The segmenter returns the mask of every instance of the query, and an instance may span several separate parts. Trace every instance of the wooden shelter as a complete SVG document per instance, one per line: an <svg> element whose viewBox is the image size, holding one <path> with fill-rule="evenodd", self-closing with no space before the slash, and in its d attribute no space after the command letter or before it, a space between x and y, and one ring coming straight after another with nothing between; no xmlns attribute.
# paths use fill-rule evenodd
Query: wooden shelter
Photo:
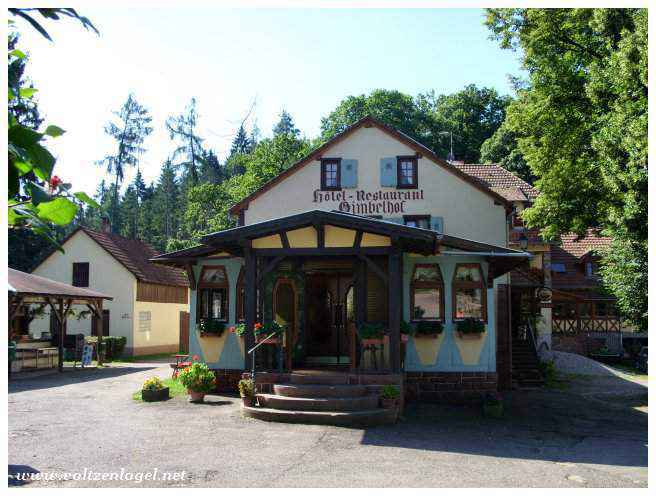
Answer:
<svg viewBox="0 0 656 496"><path fill-rule="evenodd" d="M113 300L113 297L94 291L66 284L42 277L8 268L8 317L10 325L14 318L18 314L22 307L41 304L49 306L59 323L61 330L58 337L58 364L59 372L63 371L64 353L64 344L66 332L67 315L73 305L84 305L102 322L103 300ZM102 339L102 326L97 326L96 331L99 345ZM102 356L98 352L98 364L102 363Z"/></svg>

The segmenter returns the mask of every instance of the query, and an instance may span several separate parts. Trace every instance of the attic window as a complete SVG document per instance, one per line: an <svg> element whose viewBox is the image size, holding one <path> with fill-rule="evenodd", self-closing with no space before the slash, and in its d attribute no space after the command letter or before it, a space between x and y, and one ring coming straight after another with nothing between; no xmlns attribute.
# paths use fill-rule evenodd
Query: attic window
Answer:
<svg viewBox="0 0 656 496"><path fill-rule="evenodd" d="M561 273L566 273L566 268L564 263L553 263L552 262L551 267L552 272Z"/></svg>
<svg viewBox="0 0 656 496"><path fill-rule="evenodd" d="M397 157L397 188L402 189L416 189L418 186L418 168L417 157L413 156L407 157Z"/></svg>
<svg viewBox="0 0 656 496"><path fill-rule="evenodd" d="M321 190L341 190L341 163L340 159L321 159Z"/></svg>

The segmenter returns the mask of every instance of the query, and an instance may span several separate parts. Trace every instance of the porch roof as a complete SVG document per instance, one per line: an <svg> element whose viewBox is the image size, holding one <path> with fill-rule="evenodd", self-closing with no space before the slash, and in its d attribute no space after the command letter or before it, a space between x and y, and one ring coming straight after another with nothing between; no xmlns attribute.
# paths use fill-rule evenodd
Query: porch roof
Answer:
<svg viewBox="0 0 656 496"><path fill-rule="evenodd" d="M329 226L389 237L401 251L429 255L447 251L448 249L462 251L462 255L479 254L495 264L494 277L497 277L525 261L530 256L519 251L504 247L444 234L431 230L407 226L402 224L335 211L311 210L302 213L229 229L209 234L201 238L201 245L160 255L150 260L154 262L183 267L199 258L224 252L232 256L243 256L245 246L255 239L313 226L318 227ZM303 248L294 251L300 255L304 254ZM345 255L348 249L357 250L357 245L344 250ZM326 255L331 250L325 249ZM457 254L451 251L450 255ZM307 254L319 254L314 252Z"/></svg>

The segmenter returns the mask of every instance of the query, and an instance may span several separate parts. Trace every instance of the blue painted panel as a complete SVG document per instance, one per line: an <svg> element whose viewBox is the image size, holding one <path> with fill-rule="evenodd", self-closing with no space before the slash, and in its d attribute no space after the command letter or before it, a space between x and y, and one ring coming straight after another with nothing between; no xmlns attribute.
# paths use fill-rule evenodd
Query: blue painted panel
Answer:
<svg viewBox="0 0 656 496"><path fill-rule="evenodd" d="M397 180L396 157L390 157L388 158L380 158L380 166L381 186L386 187L397 187Z"/></svg>
<svg viewBox="0 0 656 496"><path fill-rule="evenodd" d="M358 161L354 159L342 159L341 164L341 184L342 188L348 189L357 188L358 182Z"/></svg>

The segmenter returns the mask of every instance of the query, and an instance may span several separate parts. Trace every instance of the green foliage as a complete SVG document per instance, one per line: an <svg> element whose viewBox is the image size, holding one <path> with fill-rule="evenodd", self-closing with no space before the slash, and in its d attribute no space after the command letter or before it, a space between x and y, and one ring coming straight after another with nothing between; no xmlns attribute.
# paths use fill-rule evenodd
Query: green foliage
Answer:
<svg viewBox="0 0 656 496"><path fill-rule="evenodd" d="M457 332L464 334L480 334L485 332L485 323L478 319L469 317L461 320L456 321L456 328Z"/></svg>
<svg viewBox="0 0 656 496"><path fill-rule="evenodd" d="M647 259L639 254L646 253L647 231L647 9L489 9L486 23L503 48L521 49L523 63L530 76L517 100L508 107L505 127L517 136L519 150L537 179L536 185L542 194L530 209L525 210L523 217L530 227L540 227L545 238L552 239L569 231L583 236L589 228L599 228L625 246L604 271L605 280L627 314L639 319L646 307L646 292L640 294L636 290L642 286L640 275L647 272ZM639 270L630 269L627 275L612 272L637 265Z"/></svg>
<svg viewBox="0 0 656 496"><path fill-rule="evenodd" d="M221 336L225 329L225 323L219 321L215 319L200 319L198 326L198 330L203 333L216 335L217 336Z"/></svg>
<svg viewBox="0 0 656 496"><path fill-rule="evenodd" d="M238 336L240 337L244 335L246 331L246 327L244 323L240 323L230 328L230 331L234 333Z"/></svg>
<svg viewBox="0 0 656 496"><path fill-rule="evenodd" d="M190 366L183 369L178 376L178 381L184 386L191 391L201 393L209 393L213 391L215 387L215 376L205 363L194 362Z"/></svg>
<svg viewBox="0 0 656 496"><path fill-rule="evenodd" d="M255 393L255 385L252 379L241 379L238 384L239 393L242 398L250 398L254 397Z"/></svg>
<svg viewBox="0 0 656 496"><path fill-rule="evenodd" d="M382 339L385 334L385 326L380 323L363 323L358 327L357 331L360 339Z"/></svg>
<svg viewBox="0 0 656 496"><path fill-rule="evenodd" d="M60 136L65 132L57 126L49 124L43 132L36 131L42 120L39 115L34 97L36 90L33 86L25 87L27 82L23 76L27 59L25 53L15 48L18 34L14 33L9 35L8 46L8 224L10 229L21 229L28 230L43 237L58 247L54 226L63 226L68 224L75 218L78 208L76 201L92 204L96 203L81 192L71 193L71 186L52 174L56 160L46 147L48 139ZM74 9L9 9L10 13L25 20L45 37L50 39L47 32L31 13L37 13L46 18L57 20L61 15L78 19L85 27L95 29L88 19L80 17Z"/></svg>
<svg viewBox="0 0 656 496"><path fill-rule="evenodd" d="M517 133L509 129L509 127L504 121L493 135L484 142L481 147L481 162L486 163L496 163L518 176L530 184L533 184L536 179L525 160L519 148L517 139L518 137Z"/></svg>
<svg viewBox="0 0 656 496"><path fill-rule="evenodd" d="M399 388L396 385L383 385L380 396L383 399L390 399L388 400L398 399L400 396Z"/></svg>
<svg viewBox="0 0 656 496"><path fill-rule="evenodd" d="M159 377L151 377L144 382L142 386L142 390L157 391L165 388L166 387L163 382Z"/></svg>
<svg viewBox="0 0 656 496"><path fill-rule="evenodd" d="M162 381L163 387L169 387L169 397L171 398L182 395L186 394L186 389L180 382L176 380L171 378L167 378ZM140 389L132 394L132 399L137 402L142 402L142 390Z"/></svg>
<svg viewBox="0 0 656 496"><path fill-rule="evenodd" d="M285 332L286 327L280 324L277 321L273 320L265 323L255 323L253 331L254 336L259 336L266 337L274 333L278 336Z"/></svg>
<svg viewBox="0 0 656 496"><path fill-rule="evenodd" d="M438 321L418 321L415 326L415 335L435 335L443 333L443 323Z"/></svg>

